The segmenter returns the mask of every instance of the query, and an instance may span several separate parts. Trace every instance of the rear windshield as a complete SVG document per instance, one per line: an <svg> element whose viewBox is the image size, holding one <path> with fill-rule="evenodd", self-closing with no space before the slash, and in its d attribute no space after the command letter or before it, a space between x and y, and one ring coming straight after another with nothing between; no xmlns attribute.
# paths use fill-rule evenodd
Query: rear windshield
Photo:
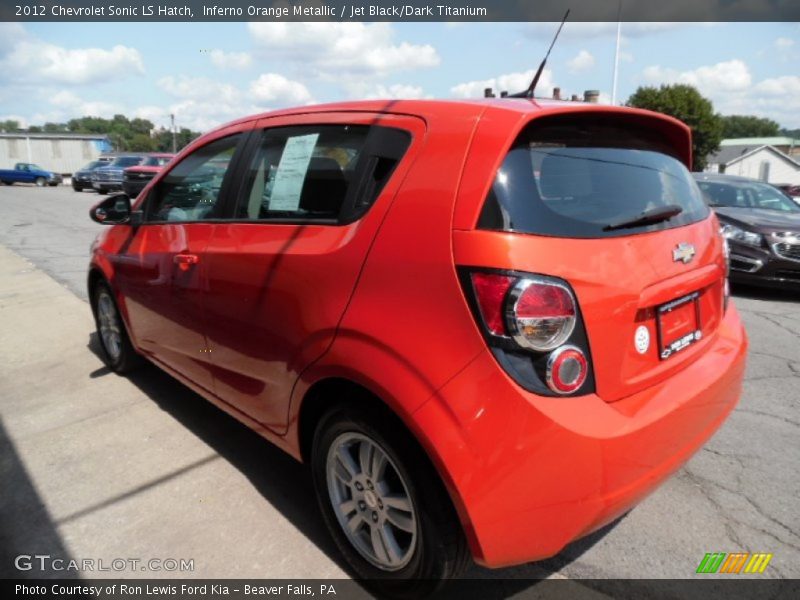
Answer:
<svg viewBox="0 0 800 600"><path fill-rule="evenodd" d="M692 176L659 135L642 127L610 122L596 115L534 121L516 140L498 171L479 220L479 228L564 237L594 238L626 235L672 228L699 221L708 215L708 209Z"/></svg>
<svg viewBox="0 0 800 600"><path fill-rule="evenodd" d="M126 167L140 164L142 161L142 157L131 156L126 157L120 157L114 160L111 166L120 167Z"/></svg>

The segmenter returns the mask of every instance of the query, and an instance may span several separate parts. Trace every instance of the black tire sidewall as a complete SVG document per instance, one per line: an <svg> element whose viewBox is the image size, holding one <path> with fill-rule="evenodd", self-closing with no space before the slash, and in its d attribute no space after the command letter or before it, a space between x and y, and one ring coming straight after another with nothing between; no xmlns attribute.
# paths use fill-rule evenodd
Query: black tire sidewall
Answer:
<svg viewBox="0 0 800 600"><path fill-rule="evenodd" d="M98 341L104 363L113 371L120 373L125 373L138 365L140 358L133 347L127 332L126 325L119 310L115 296L109 285L103 281L99 281L93 288L91 300ZM100 326L98 312L98 300L100 295L105 292L111 298L120 328L120 355L114 360L107 351L100 332Z"/></svg>

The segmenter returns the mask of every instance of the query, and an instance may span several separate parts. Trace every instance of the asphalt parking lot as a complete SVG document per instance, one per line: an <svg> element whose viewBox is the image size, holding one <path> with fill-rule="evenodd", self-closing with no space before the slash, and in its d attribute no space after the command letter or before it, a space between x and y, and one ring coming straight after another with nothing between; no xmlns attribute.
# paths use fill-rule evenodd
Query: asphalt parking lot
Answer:
<svg viewBox="0 0 800 600"><path fill-rule="evenodd" d="M113 574L124 577L335 578L347 576L316 509L308 471L156 368L146 368L127 379L108 373L97 356L92 322L84 288L89 245L100 226L89 221L87 210L99 197L92 192L75 193L68 187L50 188L0 187L0 511L0 575L7 577L65 576L63 572L16 571L13 558L21 554L46 554L67 559L192 559L193 570L183 573L129 569ZM735 412L708 444L673 478L617 524L567 548L562 554L545 562L495 571L473 567L467 576L478 579L583 578L690 578L706 552L770 552L775 556L762 577L800 578L800 414L800 294L734 288L735 302L745 321L752 342L743 397ZM85 570L80 577L101 577L109 574Z"/></svg>

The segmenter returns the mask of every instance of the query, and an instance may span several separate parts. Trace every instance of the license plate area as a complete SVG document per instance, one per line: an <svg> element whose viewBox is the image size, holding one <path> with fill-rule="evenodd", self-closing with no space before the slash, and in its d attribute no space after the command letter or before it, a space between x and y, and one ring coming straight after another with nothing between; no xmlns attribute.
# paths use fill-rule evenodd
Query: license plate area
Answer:
<svg viewBox="0 0 800 600"><path fill-rule="evenodd" d="M700 309L699 304L700 292L695 292L664 304L657 308L656 322L659 348L659 356L661 360L665 360L688 347L702 338Z"/></svg>

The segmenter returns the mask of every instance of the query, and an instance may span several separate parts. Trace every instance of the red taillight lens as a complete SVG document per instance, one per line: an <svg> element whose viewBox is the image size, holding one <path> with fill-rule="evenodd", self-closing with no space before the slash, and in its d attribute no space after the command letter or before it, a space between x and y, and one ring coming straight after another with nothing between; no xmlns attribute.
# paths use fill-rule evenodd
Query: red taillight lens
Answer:
<svg viewBox="0 0 800 600"><path fill-rule="evenodd" d="M552 350L565 342L570 336L575 326L576 318L576 307L572 295L566 287L554 283L523 278L515 284L509 296L509 308L507 312L508 326L512 337L519 345L541 352Z"/></svg>
<svg viewBox="0 0 800 600"><path fill-rule="evenodd" d="M508 276L477 272L471 274L472 283L483 320L487 328L492 334L500 336L507 335L504 324L504 303L507 292L515 278Z"/></svg>
<svg viewBox="0 0 800 600"><path fill-rule="evenodd" d="M586 379L588 371L588 364L585 356L579 348L572 346L563 346L552 353L548 359L546 378L546 382L549 388L558 394L568 394L576 391L582 386Z"/></svg>

